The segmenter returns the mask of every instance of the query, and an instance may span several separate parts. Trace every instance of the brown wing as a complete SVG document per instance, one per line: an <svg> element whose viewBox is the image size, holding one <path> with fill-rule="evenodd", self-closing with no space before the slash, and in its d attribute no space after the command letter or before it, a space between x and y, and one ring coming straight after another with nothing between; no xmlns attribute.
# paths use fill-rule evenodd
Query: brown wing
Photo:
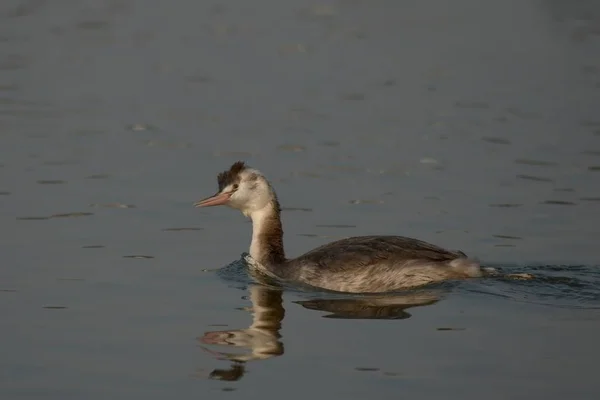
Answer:
<svg viewBox="0 0 600 400"><path fill-rule="evenodd" d="M343 239L319 247L293 260L299 263L316 265L330 269L346 269L345 267L355 268L359 266L371 265L377 262L387 261L387 263L400 263L410 260L423 260L439 262L447 261L466 256L460 251L449 251L426 242L411 238L399 236L362 236Z"/></svg>

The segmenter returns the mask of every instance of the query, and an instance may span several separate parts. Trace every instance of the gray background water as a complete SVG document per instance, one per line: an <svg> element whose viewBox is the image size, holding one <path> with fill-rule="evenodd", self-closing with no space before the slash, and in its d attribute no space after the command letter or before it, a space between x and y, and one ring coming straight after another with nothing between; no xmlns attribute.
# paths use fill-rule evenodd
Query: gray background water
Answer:
<svg viewBox="0 0 600 400"><path fill-rule="evenodd" d="M332 1L146 1L5 0L0 3L0 394L1 399L210 398L461 398L595 398L600 387L597 380L599 313L600 99L600 3L592 0ZM286 250L293 256L339 237L367 234L404 234L462 250L502 269L553 277L530 282L496 280L469 282L443 288L443 298L435 304L408 310L412 317L401 320L332 319L294 302L327 296L287 289L283 295L282 355L248 363L237 381L209 379L212 370L231 368L217 353L241 350L196 339L217 330L248 328L251 282L237 263L218 272L248 248L251 227L239 214L226 209L192 209L192 202L216 191L216 174L241 158L270 177L283 203ZM282 317L277 298L268 308L277 323Z"/></svg>

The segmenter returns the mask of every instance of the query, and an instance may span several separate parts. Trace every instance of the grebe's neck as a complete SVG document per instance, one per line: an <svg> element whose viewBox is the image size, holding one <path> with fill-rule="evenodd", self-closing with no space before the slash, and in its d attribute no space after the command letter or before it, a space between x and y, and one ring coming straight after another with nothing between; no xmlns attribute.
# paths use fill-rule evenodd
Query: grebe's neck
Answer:
<svg viewBox="0 0 600 400"><path fill-rule="evenodd" d="M249 215L252 220L253 229L252 240L250 248L250 254L254 260L265 266L280 264L285 262L285 256L283 244L283 233L280 212L280 206L276 196L273 197L266 206L261 209L254 211Z"/></svg>

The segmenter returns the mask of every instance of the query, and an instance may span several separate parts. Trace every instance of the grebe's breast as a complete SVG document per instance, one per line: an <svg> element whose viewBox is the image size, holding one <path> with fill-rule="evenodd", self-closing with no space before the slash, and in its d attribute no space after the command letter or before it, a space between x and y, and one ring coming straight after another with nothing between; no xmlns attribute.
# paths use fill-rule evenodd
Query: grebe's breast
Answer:
<svg viewBox="0 0 600 400"><path fill-rule="evenodd" d="M362 236L344 239L321 246L276 268L275 273L285 279L303 282L312 286L343 292L384 292L420 286L430 283L449 279L481 276L481 270L478 263L467 258L465 254L459 251L450 251L416 239L399 236Z"/></svg>

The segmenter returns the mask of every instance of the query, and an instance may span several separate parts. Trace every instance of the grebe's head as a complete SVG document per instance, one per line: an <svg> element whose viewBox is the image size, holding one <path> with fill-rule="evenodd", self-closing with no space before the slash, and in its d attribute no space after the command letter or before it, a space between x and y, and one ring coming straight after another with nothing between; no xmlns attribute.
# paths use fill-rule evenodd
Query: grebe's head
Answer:
<svg viewBox="0 0 600 400"><path fill-rule="evenodd" d="M204 207L224 205L240 210L244 215L249 216L254 212L262 209L275 199L274 193L270 185L264 176L258 171L249 167L240 161L233 164L230 169L219 174L217 178L218 184L218 192L214 195L195 203L194 207Z"/></svg>

